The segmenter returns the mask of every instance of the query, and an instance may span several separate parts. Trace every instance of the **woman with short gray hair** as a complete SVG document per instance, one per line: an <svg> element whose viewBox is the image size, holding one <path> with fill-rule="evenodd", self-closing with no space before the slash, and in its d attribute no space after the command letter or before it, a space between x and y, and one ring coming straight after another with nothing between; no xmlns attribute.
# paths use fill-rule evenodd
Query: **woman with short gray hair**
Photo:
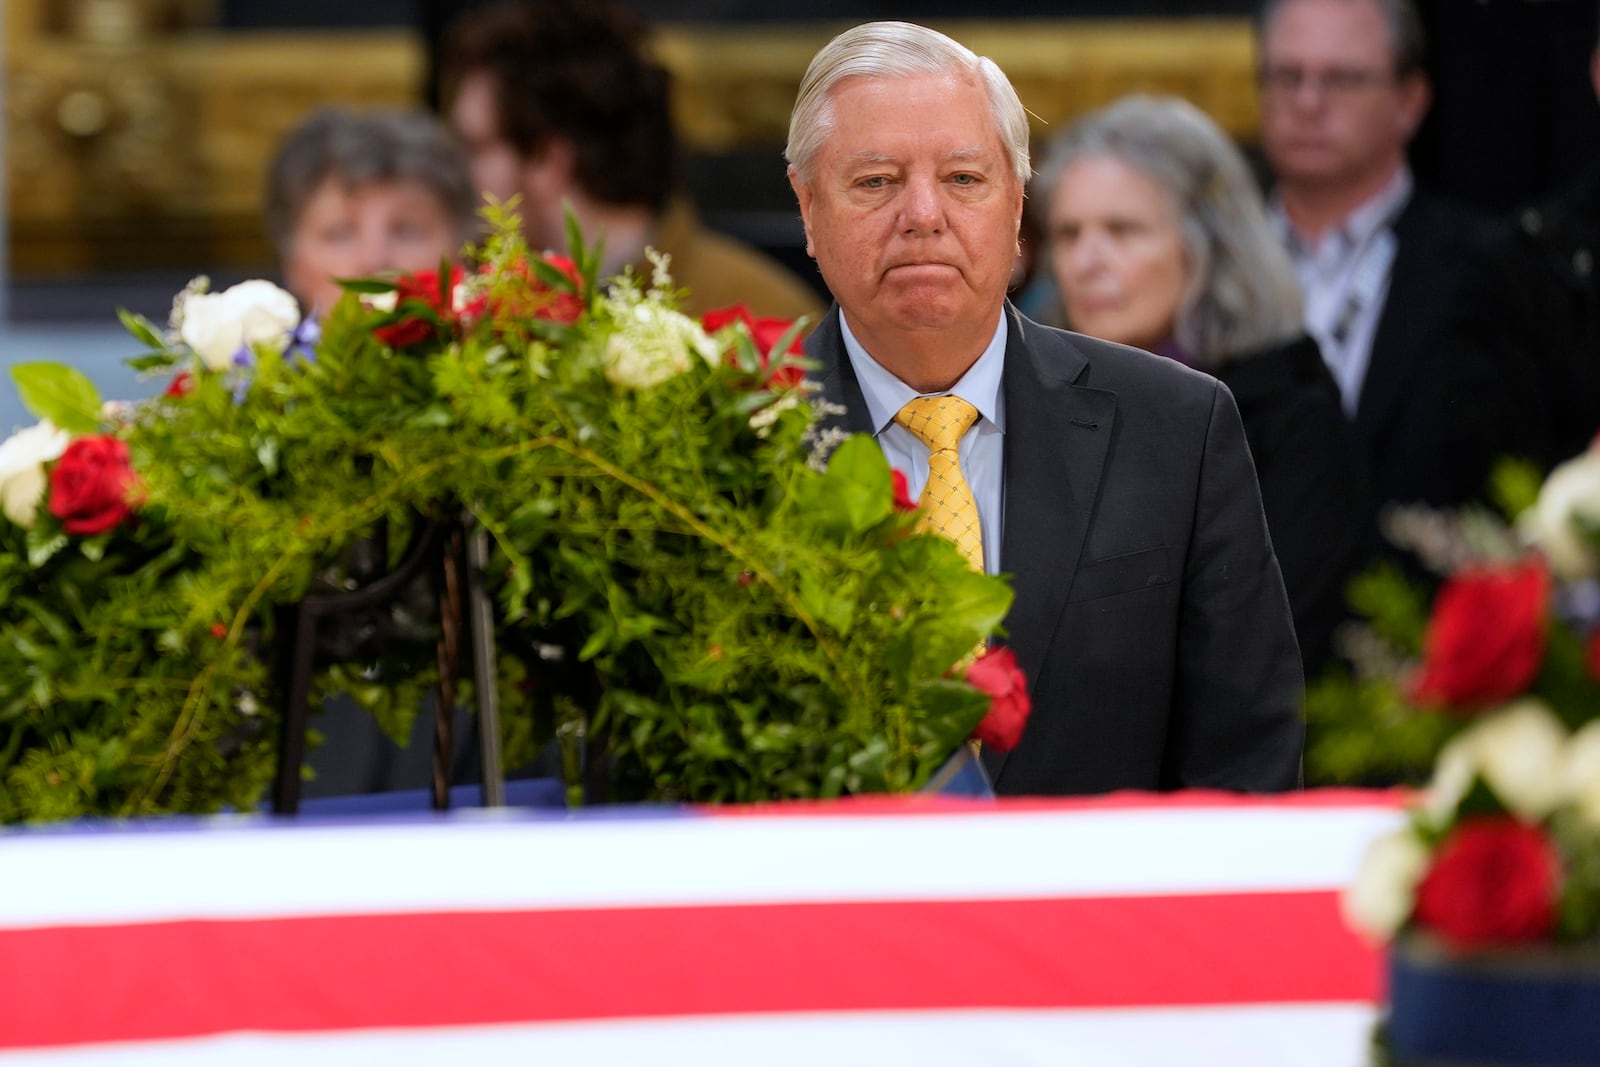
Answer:
<svg viewBox="0 0 1600 1067"><path fill-rule="evenodd" d="M1050 146L1031 201L1045 235L1045 258L1057 284L1068 328L1181 361L1221 379L1235 395L1257 469L1268 524L1290 600L1308 678L1321 672L1331 652L1333 630L1346 614L1345 583L1369 558L1376 545L1374 499L1335 383L1303 326L1301 300L1293 271L1267 220L1260 192L1239 150L1203 112L1178 98L1133 96L1079 119Z"/></svg>
<svg viewBox="0 0 1600 1067"><path fill-rule="evenodd" d="M285 283L307 311L324 315L343 292L334 279L438 268L442 259L454 259L472 230L476 198L465 155L448 130L435 117L423 112L393 111L353 112L331 107L314 111L284 138L268 171L265 210L267 225L282 266Z"/></svg>

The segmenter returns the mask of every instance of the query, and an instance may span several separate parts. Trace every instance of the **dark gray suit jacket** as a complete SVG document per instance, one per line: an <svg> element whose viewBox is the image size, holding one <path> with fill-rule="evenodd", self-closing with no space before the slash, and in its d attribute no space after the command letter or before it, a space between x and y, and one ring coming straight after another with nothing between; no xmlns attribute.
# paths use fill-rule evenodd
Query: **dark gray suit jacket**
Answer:
<svg viewBox="0 0 1600 1067"><path fill-rule="evenodd" d="M1055 794L1195 788L1265 791L1292 789L1300 783L1302 678L1290 613L1264 521L1256 477L1232 396L1217 381L1165 358L1033 323L1007 304L1008 336L1003 382L1006 426L1002 571L1012 577L1016 598L1005 624L1009 643L1029 680L1034 710L1020 745L1010 754L985 754L997 791L1008 794ZM835 307L805 343L825 396L846 408L843 429L870 433L861 389L845 352Z"/></svg>

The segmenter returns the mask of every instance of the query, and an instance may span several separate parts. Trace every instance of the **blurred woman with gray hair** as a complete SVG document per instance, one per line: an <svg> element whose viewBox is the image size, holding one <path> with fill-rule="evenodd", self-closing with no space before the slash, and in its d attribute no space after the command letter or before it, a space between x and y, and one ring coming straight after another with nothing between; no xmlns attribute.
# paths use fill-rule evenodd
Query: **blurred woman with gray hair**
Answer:
<svg viewBox="0 0 1600 1067"><path fill-rule="evenodd" d="M286 135L268 169L265 202L266 224L279 256L285 283L306 311L325 315L343 292L335 279L438 268L443 259L454 260L473 231L477 201L464 151L440 120L425 112L390 110L358 112L327 106L312 113Z"/></svg>
<svg viewBox="0 0 1600 1067"><path fill-rule="evenodd" d="M1303 332L1301 301L1293 269L1268 224L1259 190L1239 150L1204 113L1181 99L1133 96L1079 119L1049 146L1030 201L1045 235L1045 255L1061 297L1065 325L1079 332L1149 350L1214 375L1230 387L1238 404L1258 474L1269 531L1283 572L1308 678L1322 672L1330 655L1333 630L1346 615L1345 584L1376 549L1375 504L1336 386L1313 340Z"/></svg>

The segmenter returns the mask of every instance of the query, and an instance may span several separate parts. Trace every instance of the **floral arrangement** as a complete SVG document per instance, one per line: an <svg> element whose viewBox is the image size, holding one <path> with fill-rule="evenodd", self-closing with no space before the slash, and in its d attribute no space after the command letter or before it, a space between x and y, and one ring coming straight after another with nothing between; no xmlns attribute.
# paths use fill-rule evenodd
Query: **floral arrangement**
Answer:
<svg viewBox="0 0 1600 1067"><path fill-rule="evenodd" d="M1572 735L1542 702L1527 698L1476 722L1450 741L1441 754L1433 780L1403 828L1374 841L1345 900L1347 918L1359 929L1382 941L1406 931L1424 932L1456 950L1591 941L1600 935L1600 722L1592 722Z"/></svg>
<svg viewBox="0 0 1600 1067"><path fill-rule="evenodd" d="M1542 484L1533 469L1509 462L1497 471L1498 494L1511 521L1479 508L1450 512L1405 507L1385 516L1387 538L1409 554L1410 565L1384 563L1353 583L1350 599L1363 621L1344 629L1338 639L1353 669L1318 680L1308 691L1308 780L1317 783L1422 784L1444 745L1458 732L1517 698L1537 699L1573 730L1600 716L1600 554L1600 451L1592 450L1555 469Z"/></svg>
<svg viewBox="0 0 1600 1067"><path fill-rule="evenodd" d="M1430 606L1394 571L1372 576L1360 590L1370 621L1355 643L1358 680L1329 704L1324 688L1320 710L1352 706L1352 692L1367 698L1365 708L1345 720L1322 721L1324 759L1331 753L1366 771L1356 754L1388 746L1383 771L1405 778L1419 765L1430 778L1405 827L1375 843L1346 901L1352 923L1379 938L1421 931L1456 949L1592 941L1600 935L1600 529L1600 445L1555 469L1541 485L1530 472L1509 466L1499 474L1504 499L1524 503L1509 525L1477 511L1451 515L1415 511L1398 517L1391 533L1446 576Z"/></svg>
<svg viewBox="0 0 1600 1067"><path fill-rule="evenodd" d="M215 294L199 279L177 298L167 328L123 315L147 351L131 364L171 379L163 397L133 406L108 404L71 368L36 363L14 369L22 399L41 421L0 446L0 820L250 807L272 774L280 699L275 650L281 612L312 592L360 584L353 549L381 545L380 570L395 563L418 523L467 521L487 531L508 764L557 736L601 741L613 797L720 801L915 790L976 731L991 744L1014 744L1027 713L1026 687L1005 649L952 669L996 630L1012 598L1005 581L972 572L952 544L916 530L915 506L873 442L823 429L824 406L807 390L794 326L730 310L698 322L682 314L663 259L651 278L596 279L596 256L573 230L570 257L529 255L510 216L493 211L493 236L460 267L356 282L321 324L304 320L288 293L257 280ZM350 692L399 735L435 674L434 628L412 618L415 641L358 642L320 662L316 693Z"/></svg>

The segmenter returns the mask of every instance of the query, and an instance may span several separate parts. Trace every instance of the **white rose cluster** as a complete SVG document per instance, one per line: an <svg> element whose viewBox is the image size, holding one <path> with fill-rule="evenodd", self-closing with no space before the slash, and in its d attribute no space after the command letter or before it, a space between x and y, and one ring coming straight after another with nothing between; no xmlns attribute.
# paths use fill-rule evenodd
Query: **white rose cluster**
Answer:
<svg viewBox="0 0 1600 1067"><path fill-rule="evenodd" d="M1588 451L1557 466L1545 480L1536 503L1519 517L1518 528L1523 538L1543 551L1556 578L1567 582L1600 575L1600 556L1582 530L1583 526L1600 529L1600 447L1592 446Z"/></svg>
<svg viewBox="0 0 1600 1067"><path fill-rule="evenodd" d="M650 388L688 370L696 356L713 363L721 356L718 347L695 320L676 311L651 303L625 303L613 310L618 329L608 339L604 355L604 371L607 379L617 386L634 389Z"/></svg>
<svg viewBox="0 0 1600 1067"><path fill-rule="evenodd" d="M1529 822L1541 822L1559 809L1573 808L1593 827L1600 831L1600 720L1590 722L1572 735L1542 701L1525 698L1487 716L1451 740L1439 753L1433 778L1418 811L1419 819L1436 829L1447 824L1476 780L1482 780L1514 816ZM1351 925L1377 939L1387 940L1396 933L1410 915L1418 882L1428 867L1428 853L1415 828L1407 827L1378 838L1369 846L1358 875L1343 897L1343 911Z"/></svg>
<svg viewBox="0 0 1600 1067"><path fill-rule="evenodd" d="M265 344L281 351L287 347L301 317L297 302L288 292L265 280L248 280L217 293L205 292L202 287L191 287L174 307L173 325L182 341L195 352L206 367L218 371L228 369L239 350Z"/></svg>
<svg viewBox="0 0 1600 1067"><path fill-rule="evenodd" d="M71 442L71 435L48 421L42 421L33 426L16 432L0 444L0 509L11 522L25 529L31 529L35 523L39 506L45 495L47 484L45 464L59 458Z"/></svg>
<svg viewBox="0 0 1600 1067"><path fill-rule="evenodd" d="M1429 858L1427 849L1409 828L1393 831L1375 839L1364 853L1359 874L1341 898L1343 916L1350 926L1377 940L1390 940L1410 916L1416 888L1427 868Z"/></svg>

